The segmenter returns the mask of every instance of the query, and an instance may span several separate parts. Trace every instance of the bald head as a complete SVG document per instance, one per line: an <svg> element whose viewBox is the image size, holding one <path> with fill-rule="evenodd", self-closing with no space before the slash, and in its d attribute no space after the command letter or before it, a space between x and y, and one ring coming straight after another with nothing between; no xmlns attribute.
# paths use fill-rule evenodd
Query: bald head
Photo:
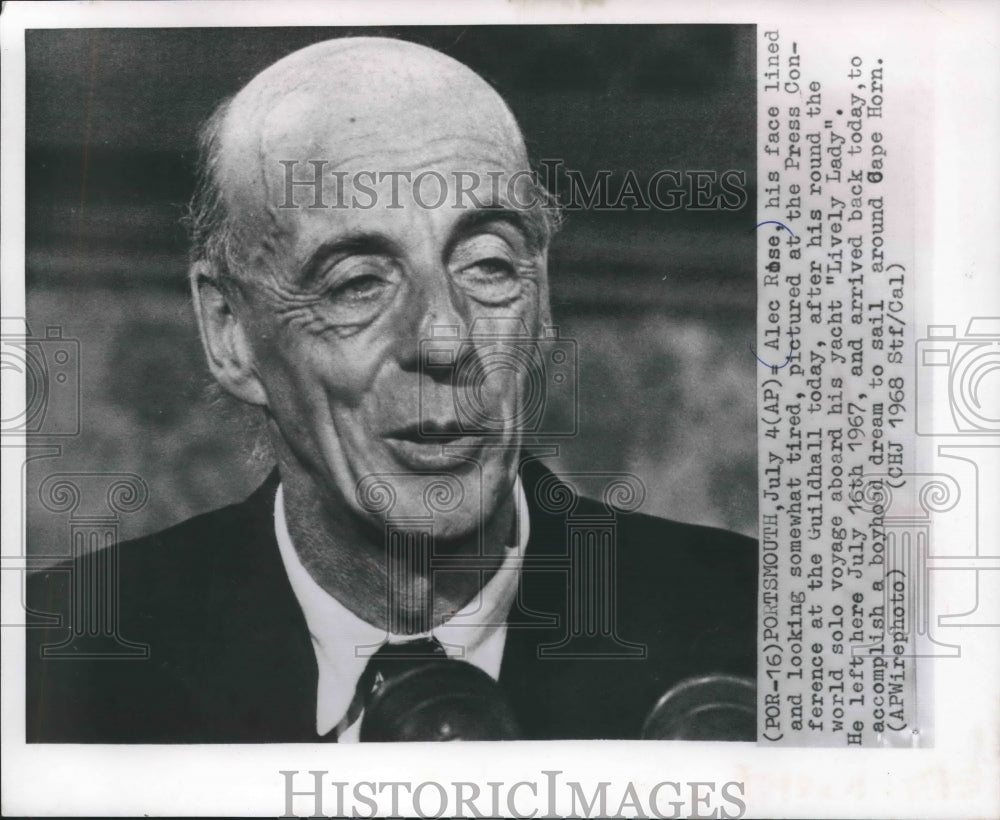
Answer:
<svg viewBox="0 0 1000 820"><path fill-rule="evenodd" d="M350 158L352 147L367 142L386 150L403 151L414 139L425 140L465 134L499 144L524 162L524 146L517 124L505 103L489 85L467 67L440 52L410 42L384 38L346 38L319 43L289 55L259 74L232 101L221 127L222 144L233 165L268 150L315 150L342 145L342 157L329 157L334 161Z"/></svg>
<svg viewBox="0 0 1000 820"><path fill-rule="evenodd" d="M310 179L316 161L322 162L326 192L333 197L332 183L360 171L404 174L455 163L453 171L512 174L527 171L529 164L522 136L510 109L492 87L466 66L433 49L403 40L361 37L325 41L294 52L261 72L215 115L205 132L205 170L212 218L202 220L194 209L195 256L201 245L210 257L223 228L226 256L231 260L237 246L245 259L254 257L263 247L280 241L293 226L285 207L289 166ZM314 202L315 190L297 186L296 202ZM218 224L224 211L226 225Z"/></svg>

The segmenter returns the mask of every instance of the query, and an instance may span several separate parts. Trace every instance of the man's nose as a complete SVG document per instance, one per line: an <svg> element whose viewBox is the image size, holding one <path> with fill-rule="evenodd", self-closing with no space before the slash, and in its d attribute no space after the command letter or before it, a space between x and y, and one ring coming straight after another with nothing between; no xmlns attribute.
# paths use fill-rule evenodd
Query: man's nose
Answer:
<svg viewBox="0 0 1000 820"><path fill-rule="evenodd" d="M439 275L432 280L422 283L406 321L406 331L400 358L403 369L424 371L433 378L442 380L451 378L449 369L458 358L461 341L467 338L468 320L462 307L459 294L455 293L444 276Z"/></svg>

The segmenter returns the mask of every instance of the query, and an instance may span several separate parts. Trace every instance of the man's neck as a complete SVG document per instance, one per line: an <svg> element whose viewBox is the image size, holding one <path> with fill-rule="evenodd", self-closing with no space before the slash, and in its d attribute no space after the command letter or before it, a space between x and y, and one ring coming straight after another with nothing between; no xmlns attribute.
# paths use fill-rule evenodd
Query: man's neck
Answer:
<svg viewBox="0 0 1000 820"><path fill-rule="evenodd" d="M286 520L292 543L305 569L324 590L365 621L389 632L424 633L464 607L492 577L503 561L507 547L513 546L516 535L516 498L512 492L499 504L496 513L481 525L483 529L442 545L432 539L413 539L407 549L389 551L385 530L363 520L345 504L335 506L322 497L316 482L294 469L281 469ZM476 556L476 569L448 570L430 568L432 554L453 557Z"/></svg>

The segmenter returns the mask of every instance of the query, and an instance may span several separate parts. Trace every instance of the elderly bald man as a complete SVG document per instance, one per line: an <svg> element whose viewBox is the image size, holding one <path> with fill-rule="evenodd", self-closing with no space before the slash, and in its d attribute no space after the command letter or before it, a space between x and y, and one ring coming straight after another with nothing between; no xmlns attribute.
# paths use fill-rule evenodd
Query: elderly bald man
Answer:
<svg viewBox="0 0 1000 820"><path fill-rule="evenodd" d="M191 291L209 368L221 388L262 413L277 469L248 500L119 547L118 630L106 652L87 652L69 606L94 557L31 578L28 601L39 612L66 614L62 624L28 631L28 740L92 742L230 742L358 740L385 672L377 658L419 646L410 669L461 670L486 707L477 720L507 726L496 737L555 738L639 737L657 701L709 675L724 686L755 674L756 548L752 541L732 534L650 518L574 496L524 444L525 434L547 432L524 421L532 389L526 368L484 365L487 355L539 350L550 323L546 253L555 221L544 194L535 187L520 129L505 102L476 73L441 53L406 41L347 37L307 47L268 67L214 114L202 135L202 180L192 204ZM404 711L421 708L418 684L399 684ZM752 737L752 708L747 729L708 736ZM148 646L148 659L131 658L135 646ZM430 689L453 687L448 678L434 678ZM472 417L457 410L473 401Z"/></svg>

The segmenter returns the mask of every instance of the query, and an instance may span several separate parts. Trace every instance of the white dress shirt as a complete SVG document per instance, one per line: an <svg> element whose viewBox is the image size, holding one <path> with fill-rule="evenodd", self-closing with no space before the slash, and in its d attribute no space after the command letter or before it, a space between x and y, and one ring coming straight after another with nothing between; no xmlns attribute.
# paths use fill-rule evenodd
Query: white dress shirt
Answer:
<svg viewBox="0 0 1000 820"><path fill-rule="evenodd" d="M420 635L396 635L375 627L357 616L324 590L312 577L300 561L288 531L283 500L283 487L279 484L274 507L275 531L281 556L293 591L304 614L310 633L318 667L316 731L322 737L336 728L338 742L358 742L361 717L348 727L343 725L358 682L372 654L385 642L400 642L433 635L443 646L447 654L470 662L494 678L498 678L507 630L506 619L515 597L524 551L529 535L529 517L523 489L519 477L515 483L517 543L506 550L506 556L499 570L471 601L447 621Z"/></svg>

